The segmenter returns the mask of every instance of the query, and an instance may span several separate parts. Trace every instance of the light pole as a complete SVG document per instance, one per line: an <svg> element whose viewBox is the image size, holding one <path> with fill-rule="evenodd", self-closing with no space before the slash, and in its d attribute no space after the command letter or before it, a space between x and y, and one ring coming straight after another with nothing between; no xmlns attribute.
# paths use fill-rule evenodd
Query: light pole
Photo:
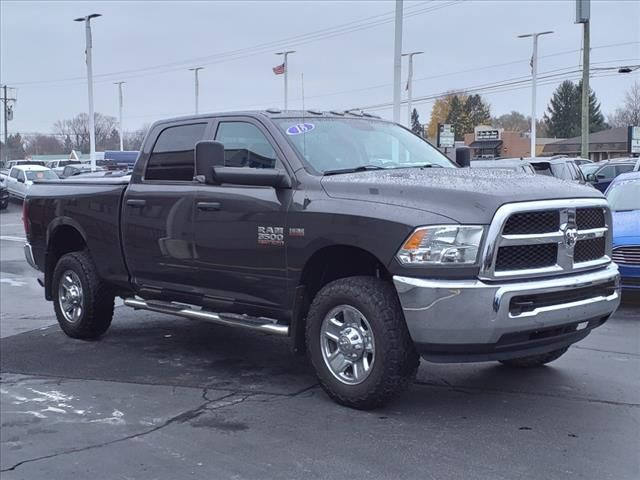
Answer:
<svg viewBox="0 0 640 480"><path fill-rule="evenodd" d="M288 68L287 59L289 54L295 53L295 51L290 50L286 51L278 52L275 54L283 56L284 76L284 111L288 111Z"/></svg>
<svg viewBox="0 0 640 480"><path fill-rule="evenodd" d="M413 56L416 55L423 54L423 51L416 51L408 53L402 54L403 57L406 56L408 57L408 67L407 90L407 98L408 114L407 127L411 129L412 111L412 88L413 66Z"/></svg>
<svg viewBox="0 0 640 480"><path fill-rule="evenodd" d="M400 122L401 87L401 56L402 44L403 0L396 0L395 17L395 30L394 53L393 108L393 122Z"/></svg>
<svg viewBox="0 0 640 480"><path fill-rule="evenodd" d="M118 82L114 82L114 84L118 85L119 99L119 127L120 147L120 151L124 151L123 144L123 119L122 121L123 115L123 94L122 85L127 82L122 81Z"/></svg>
<svg viewBox="0 0 640 480"><path fill-rule="evenodd" d="M95 13L74 19L74 21L85 23L86 43L86 60L87 70L88 92L89 114L90 155L91 166L91 170L95 171L96 167L95 136L95 120L94 115L93 92L92 59L92 48L91 21L92 18L96 18L102 15Z"/></svg>
<svg viewBox="0 0 640 480"><path fill-rule="evenodd" d="M554 33L553 31L546 31L537 33L537 32L526 34L518 35L518 38L524 38L533 37L533 51L531 60L532 78L532 97L531 118L530 149L530 153L531 157L536 157L536 97L537 78L538 38L539 36Z"/></svg>
<svg viewBox="0 0 640 480"><path fill-rule="evenodd" d="M193 71L195 75L195 114L197 115L199 112L199 77L198 72L204 68L205 67L196 67L192 68L189 68L189 71Z"/></svg>

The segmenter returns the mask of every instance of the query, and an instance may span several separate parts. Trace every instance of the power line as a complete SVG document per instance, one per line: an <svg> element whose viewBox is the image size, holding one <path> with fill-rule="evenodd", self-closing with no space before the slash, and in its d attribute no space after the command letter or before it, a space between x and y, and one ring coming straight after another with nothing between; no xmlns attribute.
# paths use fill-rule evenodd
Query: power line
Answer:
<svg viewBox="0 0 640 480"><path fill-rule="evenodd" d="M203 57L193 58L165 64L115 72L95 75L95 79L116 76L124 78L134 78L179 70L194 63L202 65L209 65L256 56L283 46L297 46L367 29L393 22L393 11L338 25L279 40L264 43ZM421 8L416 8L425 4L434 2L436 0L430 0L411 6L407 7L408 12L403 16L407 18L431 12L460 3L466 0L453 0L447 3ZM64 79L35 81L31 82L12 82L16 85L28 86L54 83L83 81L85 77L72 77Z"/></svg>

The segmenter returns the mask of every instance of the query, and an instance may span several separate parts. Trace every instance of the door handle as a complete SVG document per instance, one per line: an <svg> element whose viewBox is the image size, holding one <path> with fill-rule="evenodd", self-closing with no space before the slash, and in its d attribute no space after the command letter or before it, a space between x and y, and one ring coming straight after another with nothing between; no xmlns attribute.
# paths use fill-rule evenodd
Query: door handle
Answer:
<svg viewBox="0 0 640 480"><path fill-rule="evenodd" d="M135 207L144 207L146 204L146 200L142 199L128 199L126 203L127 203L128 206Z"/></svg>
<svg viewBox="0 0 640 480"><path fill-rule="evenodd" d="M219 211L221 208L221 204L218 202L207 202L201 201L203 202L197 202L196 206L199 210L208 211Z"/></svg>

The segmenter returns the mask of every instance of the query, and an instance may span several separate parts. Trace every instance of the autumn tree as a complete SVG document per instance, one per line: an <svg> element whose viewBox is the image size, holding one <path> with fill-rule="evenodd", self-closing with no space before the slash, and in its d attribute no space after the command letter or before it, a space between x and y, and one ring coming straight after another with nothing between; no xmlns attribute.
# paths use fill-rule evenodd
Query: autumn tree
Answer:
<svg viewBox="0 0 640 480"><path fill-rule="evenodd" d="M445 123L449 114L451 101L457 94L452 93L443 97L437 98L432 108L430 120L427 127L427 137L433 139L437 137L438 123Z"/></svg>

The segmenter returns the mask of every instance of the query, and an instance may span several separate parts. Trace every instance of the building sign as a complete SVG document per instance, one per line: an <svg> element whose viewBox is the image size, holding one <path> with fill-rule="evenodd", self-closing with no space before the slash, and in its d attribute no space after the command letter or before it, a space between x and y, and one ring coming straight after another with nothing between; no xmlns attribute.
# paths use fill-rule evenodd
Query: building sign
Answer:
<svg viewBox="0 0 640 480"><path fill-rule="evenodd" d="M632 154L640 154L640 126L628 126L628 152Z"/></svg>
<svg viewBox="0 0 640 480"><path fill-rule="evenodd" d="M455 133L451 124L438 124L437 146L441 148L451 148L455 146Z"/></svg>
<svg viewBox="0 0 640 480"><path fill-rule="evenodd" d="M501 140L502 134L502 129L497 129L497 128L478 126L480 127L475 127L474 131L475 135L475 140L480 141Z"/></svg>

